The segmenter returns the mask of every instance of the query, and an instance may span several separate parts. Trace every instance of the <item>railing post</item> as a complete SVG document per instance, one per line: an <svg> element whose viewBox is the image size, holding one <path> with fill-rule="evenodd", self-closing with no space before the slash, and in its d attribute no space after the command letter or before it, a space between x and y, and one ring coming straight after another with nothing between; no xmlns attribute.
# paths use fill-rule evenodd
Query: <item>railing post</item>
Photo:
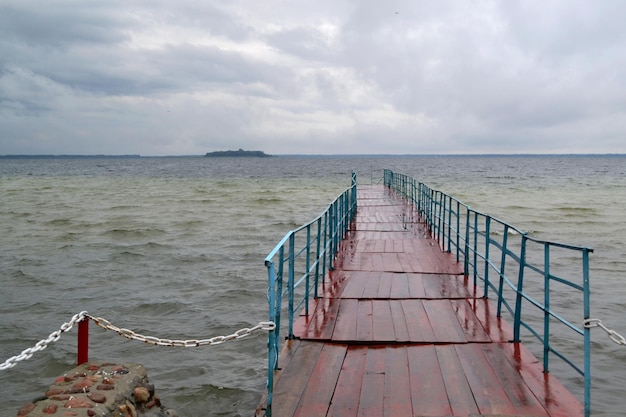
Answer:
<svg viewBox="0 0 626 417"><path fill-rule="evenodd" d="M470 210L468 206L466 209L466 220L465 233L464 266L464 273L465 277L469 278L469 265L470 243Z"/></svg>
<svg viewBox="0 0 626 417"><path fill-rule="evenodd" d="M323 238L324 236L323 246L324 248L322 256L323 260L322 261L322 281L325 282L325 278L327 270L327 260L326 251L328 250L329 240L328 242L329 236L329 210L326 210L324 214L324 225Z"/></svg>
<svg viewBox="0 0 626 417"><path fill-rule="evenodd" d="M88 362L89 351L89 318L86 317L78 323L78 329L77 352L77 365L80 365L84 363Z"/></svg>
<svg viewBox="0 0 626 417"><path fill-rule="evenodd" d="M320 276L320 261L321 261L320 257L321 235L321 217L318 217L317 222L317 227L316 250L315 273L315 279L314 286L315 284L314 293L314 297L318 299L319 274Z"/></svg>
<svg viewBox="0 0 626 417"><path fill-rule="evenodd" d="M279 325L279 319L280 315L277 315L275 306L276 300L276 292L275 288L276 282L276 277L274 263L270 261L266 261L265 264L268 271L268 287L269 320L275 323L276 327L268 333L268 361L267 388L266 409L265 414L267 417L271 417L272 413L273 387L273 382L274 372L278 367L278 346L277 337Z"/></svg>
<svg viewBox="0 0 626 417"><path fill-rule="evenodd" d="M293 340L294 307L294 286L295 264L294 254L295 240L295 234L292 233L289 239L288 267L288 299L289 319L288 338Z"/></svg>
<svg viewBox="0 0 626 417"><path fill-rule="evenodd" d="M499 277L498 297L497 306L497 317L501 317L501 313L503 298L504 282L506 262L506 258L508 249L508 242L509 226L505 224L504 227L504 232L502 244L502 249L500 266Z"/></svg>
<svg viewBox="0 0 626 417"><path fill-rule="evenodd" d="M543 362L544 372L549 372L549 360L550 342L549 338L550 318L550 247L548 243L544 243L544 320L543 350Z"/></svg>
<svg viewBox="0 0 626 417"><path fill-rule="evenodd" d="M456 235L456 259L457 263L459 261L460 243L460 235L461 231L460 226L460 203L457 199L456 204Z"/></svg>
<svg viewBox="0 0 626 417"><path fill-rule="evenodd" d="M473 230L473 239L472 243L473 253L473 279L474 285L477 285L478 277L479 274L478 271L478 219L479 217L477 212L473 212L474 219Z"/></svg>
<svg viewBox="0 0 626 417"><path fill-rule="evenodd" d="M333 264L335 245L335 231L336 225L335 204L333 203L329 209L329 230L328 228L329 236L329 240L328 263L328 268L331 272L334 268L334 262Z"/></svg>
<svg viewBox="0 0 626 417"><path fill-rule="evenodd" d="M590 357L591 351L591 330L588 326L584 326L583 332L584 340L584 399L585 417L589 417L591 412L591 361ZM589 271L589 249L585 248L583 250L583 286L584 320L590 319L590 294Z"/></svg>
<svg viewBox="0 0 626 417"><path fill-rule="evenodd" d="M446 212L448 216L447 215L446 226L446 230L445 234L447 239L448 239L446 252L450 253L451 251L452 253L452 242L450 241L452 232L452 198L448 196L446 199L448 208Z"/></svg>
<svg viewBox="0 0 626 417"><path fill-rule="evenodd" d="M522 295L523 289L524 272L526 265L526 254L527 236L522 234L522 240L520 252L519 270L517 286L516 293L516 299L514 321L514 338L513 342L517 343L520 342L521 313L523 299Z"/></svg>
<svg viewBox="0 0 626 417"><path fill-rule="evenodd" d="M272 304L274 311L275 316L274 323L275 323L276 345L278 345L278 338L280 337L281 321L282 302L283 296L283 288L284 264L285 260L284 256L284 246L279 249L278 254L278 269L277 273L274 273L275 285L275 297L274 304ZM275 268L273 262L272 264L272 268Z"/></svg>
<svg viewBox="0 0 626 417"><path fill-rule="evenodd" d="M309 223L306 228L306 261L305 272L306 276L305 285L305 315L308 316L309 312L309 307L310 285L310 263L311 241L311 226Z"/></svg>
<svg viewBox="0 0 626 417"><path fill-rule="evenodd" d="M490 251L490 235L491 217L487 216L485 220L486 221L485 228L485 258L484 263L485 261L484 274L484 290L483 297L488 299L489 279L489 273Z"/></svg>

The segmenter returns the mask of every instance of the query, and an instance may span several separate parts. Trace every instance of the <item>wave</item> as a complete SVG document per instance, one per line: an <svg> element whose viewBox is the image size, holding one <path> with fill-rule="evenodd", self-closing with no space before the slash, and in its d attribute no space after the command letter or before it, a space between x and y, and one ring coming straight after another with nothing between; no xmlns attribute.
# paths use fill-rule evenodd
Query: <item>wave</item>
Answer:
<svg viewBox="0 0 626 417"><path fill-rule="evenodd" d="M71 225L74 222L70 219L68 218L61 218L57 219L54 219L47 222L46 223L47 225L52 226L58 227L67 226Z"/></svg>
<svg viewBox="0 0 626 417"><path fill-rule="evenodd" d="M142 258L146 256L144 254L128 251L124 251L124 252L112 254L109 258L110 261L115 261L117 262L134 258Z"/></svg>
<svg viewBox="0 0 626 417"><path fill-rule="evenodd" d="M104 232L103 235L108 236L115 238L134 238L149 237L166 234L167 233L165 230L157 228L141 228L137 229L111 229Z"/></svg>
<svg viewBox="0 0 626 417"><path fill-rule="evenodd" d="M251 202L258 204L259 205L268 205L281 204L284 200L278 197L261 197L259 198L255 199Z"/></svg>

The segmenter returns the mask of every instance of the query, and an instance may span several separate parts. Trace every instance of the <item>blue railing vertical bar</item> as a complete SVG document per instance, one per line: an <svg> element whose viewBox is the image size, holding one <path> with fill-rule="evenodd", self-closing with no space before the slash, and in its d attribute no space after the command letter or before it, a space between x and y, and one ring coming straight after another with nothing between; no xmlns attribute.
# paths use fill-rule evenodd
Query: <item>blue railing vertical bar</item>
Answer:
<svg viewBox="0 0 626 417"><path fill-rule="evenodd" d="M318 286L324 282L326 274L334 268L335 258L341 242L348 232L357 208L357 184L356 173L353 172L350 186L331 203L322 214L310 222L287 233L265 259L265 264L268 274L268 290L269 318L276 326L268 335L268 366L266 407L265 414L269 417L272 413L274 373L278 368L281 330L281 316L283 312L282 298L287 297L286 313L288 318L287 339L294 339L294 324L297 312L303 308L305 316L309 314L309 297L318 297ZM284 278L286 278L286 288L284 288Z"/></svg>
<svg viewBox="0 0 626 417"><path fill-rule="evenodd" d="M488 298L492 288L497 296L497 316L501 316L503 311L507 311L513 318L513 342L520 342L522 326L541 342L543 349L542 357L544 372L549 372L549 357L555 354L584 378L584 408L586 417L590 415L591 382L590 359L590 329L582 324L590 317L589 298L589 254L593 252L591 248L568 245L536 239L515 227L489 215L473 210L467 205L440 191L434 190L425 184L415 181L404 175L384 170L384 185L412 204L428 227L430 235L438 241L442 250L455 253L457 262L463 262L465 277L472 277L475 286L482 285L483 297ZM582 336L583 351L580 365L560 352L551 342L554 334L552 323L563 325L576 335ZM567 315L575 304L581 304L582 310L574 321L579 321L581 325L575 325L552 308L551 296L569 297L572 289L583 295L577 302L568 302ZM556 265L563 270L570 279L557 276L553 270ZM561 257L553 255L554 250L563 251ZM560 284L561 292L553 289L555 283ZM569 337L559 334L560 338Z"/></svg>
<svg viewBox="0 0 626 417"><path fill-rule="evenodd" d="M591 365L590 360L586 360L591 357L591 338L590 327L584 325L584 354L586 359L584 365L585 387L584 397L585 411L585 415L589 416L591 412L591 394L590 390L591 382ZM589 280L590 276L589 271L589 254L592 250L585 248L583 251L583 273L584 315L586 319L590 318L590 285Z"/></svg>

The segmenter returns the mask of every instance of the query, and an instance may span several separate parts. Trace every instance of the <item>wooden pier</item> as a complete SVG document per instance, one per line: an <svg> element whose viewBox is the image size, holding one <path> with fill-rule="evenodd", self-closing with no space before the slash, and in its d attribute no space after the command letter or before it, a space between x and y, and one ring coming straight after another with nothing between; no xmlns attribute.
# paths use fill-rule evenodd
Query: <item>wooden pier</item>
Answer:
<svg viewBox="0 0 626 417"><path fill-rule="evenodd" d="M574 417L584 415L583 406L553 375L543 373L541 364L521 343L510 343L513 337L510 325L496 316L494 307L463 274L462 267L453 256L442 251L412 207L381 186L359 186L357 213L349 234L341 245L335 267L320 290L320 298L314 300L308 317L300 316L294 326L295 340L286 341L280 356L279 369L275 376L272 417L313 416L354 417L358 416L505 417Z"/></svg>

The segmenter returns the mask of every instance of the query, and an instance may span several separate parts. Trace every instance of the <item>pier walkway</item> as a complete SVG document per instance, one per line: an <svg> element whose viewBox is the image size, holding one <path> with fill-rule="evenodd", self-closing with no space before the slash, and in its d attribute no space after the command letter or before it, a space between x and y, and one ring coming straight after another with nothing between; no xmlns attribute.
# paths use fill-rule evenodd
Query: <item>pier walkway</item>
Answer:
<svg viewBox="0 0 626 417"><path fill-rule="evenodd" d="M513 338L511 327L502 319L496 318L495 309L463 274L462 267L451 255L442 251L412 207L381 185L359 186L357 214L348 234L341 244L334 267L319 291L320 296L312 302L309 317L300 316L293 327L296 339L285 341L274 383L272 416L334 416L338 417L359 416L389 417L418 416L490 416L574 417L583 415L582 404L549 373L542 373L542 364L519 343L510 343Z"/></svg>

